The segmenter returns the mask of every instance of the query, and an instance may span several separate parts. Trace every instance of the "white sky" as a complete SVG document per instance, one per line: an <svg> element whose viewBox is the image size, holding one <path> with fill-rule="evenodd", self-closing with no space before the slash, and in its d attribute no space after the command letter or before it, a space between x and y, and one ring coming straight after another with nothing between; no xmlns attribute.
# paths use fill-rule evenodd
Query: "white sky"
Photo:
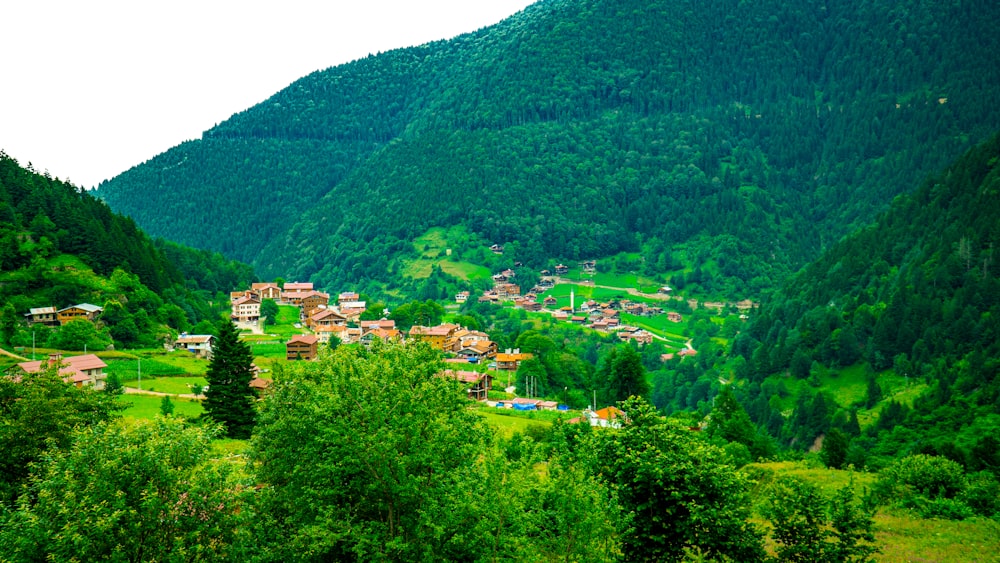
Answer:
<svg viewBox="0 0 1000 563"><path fill-rule="evenodd" d="M252 0L13 0L0 7L0 49L4 78L0 85L0 148L25 166L30 162L36 170L90 188L186 140L200 138L202 132L238 112L255 105L304 75L378 52L450 38L497 22L531 4L533 0L287 0L267 2Z"/></svg>

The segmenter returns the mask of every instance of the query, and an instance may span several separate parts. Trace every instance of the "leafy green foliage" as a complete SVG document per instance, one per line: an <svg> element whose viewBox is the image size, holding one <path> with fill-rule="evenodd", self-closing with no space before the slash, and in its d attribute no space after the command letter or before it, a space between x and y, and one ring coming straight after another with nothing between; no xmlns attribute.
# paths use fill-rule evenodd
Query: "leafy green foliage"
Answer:
<svg viewBox="0 0 1000 563"><path fill-rule="evenodd" d="M435 376L441 368L437 353L425 345L376 345L370 353L359 347L341 347L317 361L276 372L275 387L265 398L252 451L262 483L262 508L269 518L261 522L261 531L271 539L262 559L268 560L376 559L398 561L504 559L534 560L549 552L576 559L600 544L605 553L614 553L613 527L602 505L610 501L606 491L571 466L552 466L549 479L539 479L531 457L512 465L490 447L491 436L452 380ZM599 560L611 559L594 551Z"/></svg>
<svg viewBox="0 0 1000 563"><path fill-rule="evenodd" d="M28 477L30 465L41 460L44 455L53 449L64 449L71 445L73 428L91 426L115 417L120 409L113 395L88 388L78 388L63 381L53 367L36 373L19 373L19 378L0 376L0 450L3 454L0 458L0 503L7 506L18 496L20 487Z"/></svg>
<svg viewBox="0 0 1000 563"><path fill-rule="evenodd" d="M234 324L230 321L224 321L220 325L213 349L213 354L205 377L208 383L208 388L205 392L204 409L210 418L224 426L227 437L244 439L249 438L255 422L255 407L256 393L249 383L253 378L252 366L253 358L250 347L239 339L239 334Z"/></svg>
<svg viewBox="0 0 1000 563"><path fill-rule="evenodd" d="M139 561L178 561L244 559L236 549L246 488L234 463L210 459L210 430L185 426L179 421L160 418L154 421L120 421L78 430L70 448L52 451L30 481L29 494L22 496L0 535L0 548L15 561Z"/></svg>
<svg viewBox="0 0 1000 563"><path fill-rule="evenodd" d="M215 294L250 282L253 276L250 267L223 258L218 253L196 251L168 242L151 240L129 219L111 212L106 204L74 186L24 168L0 150L0 298L5 304L0 313L0 339L9 344L30 345L33 329L40 344L68 350L100 350L114 343L119 347L155 347L170 330L181 331L202 320L218 318L218 307L228 307L226 298L217 299ZM28 331L20 321L29 308L51 306L58 308L85 302L105 307L96 328L75 324L50 331L36 326Z"/></svg>
<svg viewBox="0 0 1000 563"><path fill-rule="evenodd" d="M610 349L602 359L595 375L596 380L601 386L602 396L604 404L614 404L632 397L648 397L650 390L646 377L645 368L637 350L632 345L626 344Z"/></svg>
<svg viewBox="0 0 1000 563"><path fill-rule="evenodd" d="M774 484L764 511L773 525L773 537L779 545L776 555L778 561L820 563L863 562L873 561L872 556L879 551L875 544L873 514L860 506L853 493L853 483L836 490L831 498L826 498L816 486L793 478L788 478Z"/></svg>
<svg viewBox="0 0 1000 563"><path fill-rule="evenodd" d="M812 362L832 367L857 356L867 363L866 394L857 404L837 404L819 393L811 399L800 395L783 437L804 447L831 427L837 408L863 407L879 414L866 431L865 446L876 465L886 465L892 458L921 453L944 456L978 469L971 454L980 436L992 434L999 414L1000 380L996 377L1000 366L1000 278L994 249L1000 242L1000 208L995 202L1000 184L1000 135L973 149L913 193L898 197L891 209L872 226L844 239L798 274L762 310L749 331L753 349L749 380L761 381L766 376ZM907 387L926 386L909 401L888 395L890 375ZM776 408L750 409L755 420L770 419ZM850 346L853 352L845 358L843 346ZM763 400L751 395L750 402Z"/></svg>
<svg viewBox="0 0 1000 563"><path fill-rule="evenodd" d="M588 447L592 472L614 488L626 517L621 526L624 559L631 561L680 561L685 547L699 547L712 556L725 556L740 561L761 561L764 554L759 532L749 521L748 480L725 461L727 457L721 450L707 443L685 427L680 427L663 419L642 399L633 398L620 404L628 419L619 431L593 433Z"/></svg>
<svg viewBox="0 0 1000 563"><path fill-rule="evenodd" d="M992 495L1000 489L995 477L988 473L977 474L971 482L961 465L947 458L918 454L900 459L881 471L872 491L872 497L875 502L900 506L913 509L922 517L960 519L975 515L994 516L1000 506Z"/></svg>

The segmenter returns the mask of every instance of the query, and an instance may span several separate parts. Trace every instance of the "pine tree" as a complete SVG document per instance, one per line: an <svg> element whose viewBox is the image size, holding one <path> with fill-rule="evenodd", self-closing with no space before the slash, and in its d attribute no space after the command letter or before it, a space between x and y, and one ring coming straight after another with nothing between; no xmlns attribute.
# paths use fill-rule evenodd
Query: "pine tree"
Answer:
<svg viewBox="0 0 1000 563"><path fill-rule="evenodd" d="M223 424L229 437L243 439L248 438L255 422L255 394L251 386L253 357L249 346L238 339L238 332L233 322L223 322L220 327L216 344L213 350L213 356L206 374L208 388L205 392L204 408L207 414L216 421Z"/></svg>

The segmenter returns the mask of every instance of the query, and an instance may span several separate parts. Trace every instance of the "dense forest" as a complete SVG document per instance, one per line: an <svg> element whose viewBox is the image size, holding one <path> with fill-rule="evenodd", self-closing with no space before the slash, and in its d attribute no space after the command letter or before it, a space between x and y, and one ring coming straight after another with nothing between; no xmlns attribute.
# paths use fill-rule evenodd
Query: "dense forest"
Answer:
<svg viewBox="0 0 1000 563"><path fill-rule="evenodd" d="M437 226L463 225L486 241L515 244L518 261L537 266L549 259L597 258L623 251L641 251L647 262L703 268L704 288L738 297L764 293L855 228L868 224L894 198L1000 128L1000 79L995 59L1000 40L991 28L1000 17L999 5L979 0L887 6L854 0L750 3L720 0L693 5L677 0L552 0L540 2L496 25L446 41L383 53L308 75L254 107L99 186L98 196L152 233L252 263L262 275L309 279L327 288L349 283L373 293L392 275L412 239Z"/></svg>
<svg viewBox="0 0 1000 563"><path fill-rule="evenodd" d="M0 303L0 343L23 346L33 341L21 322L30 308L53 307L57 309L87 302L103 307L100 333L89 322L90 332L69 338L70 328L50 330L44 326L35 326L36 341L43 346L48 338L55 347L68 349L101 348L111 344L153 346L169 331L184 331L202 321L215 322L221 309L228 309L228 292L253 280L253 268L206 250L195 250L165 240L149 238L130 218L112 212L106 204L78 187L21 166L16 160L0 151Z"/></svg>
<svg viewBox="0 0 1000 563"><path fill-rule="evenodd" d="M931 177L915 192L897 197L890 209L873 225L845 238L800 272L765 305L750 329L735 339L731 352L739 358L740 373L747 384L738 392L755 423L801 448L834 429L845 432L853 439L856 465L863 465L866 457L879 466L888 458L917 453L946 456L973 470L1000 471L1000 442L996 438L1000 423L1000 269L995 252L1000 240L1000 135L972 150L940 174ZM868 367L868 388L865 397L854 404L837 405L825 388L802 393L787 422L772 404L777 382L815 378L818 371L845 370L859 363ZM917 392L911 401L897 401L883 395L889 377L895 377ZM878 405L876 420L861 434L856 415Z"/></svg>

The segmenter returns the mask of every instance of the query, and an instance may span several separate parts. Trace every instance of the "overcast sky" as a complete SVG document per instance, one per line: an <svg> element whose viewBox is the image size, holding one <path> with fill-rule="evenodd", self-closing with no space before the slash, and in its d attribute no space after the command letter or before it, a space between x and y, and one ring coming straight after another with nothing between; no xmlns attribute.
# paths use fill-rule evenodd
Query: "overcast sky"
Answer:
<svg viewBox="0 0 1000 563"><path fill-rule="evenodd" d="M204 130L263 100L302 76L375 53L450 38L497 22L533 3L529 0L287 0L268 2L253 0L20 0L5 2L0 14L0 52L3 58L3 80L0 84L0 149L24 164L88 189L184 141L199 138Z"/></svg>

